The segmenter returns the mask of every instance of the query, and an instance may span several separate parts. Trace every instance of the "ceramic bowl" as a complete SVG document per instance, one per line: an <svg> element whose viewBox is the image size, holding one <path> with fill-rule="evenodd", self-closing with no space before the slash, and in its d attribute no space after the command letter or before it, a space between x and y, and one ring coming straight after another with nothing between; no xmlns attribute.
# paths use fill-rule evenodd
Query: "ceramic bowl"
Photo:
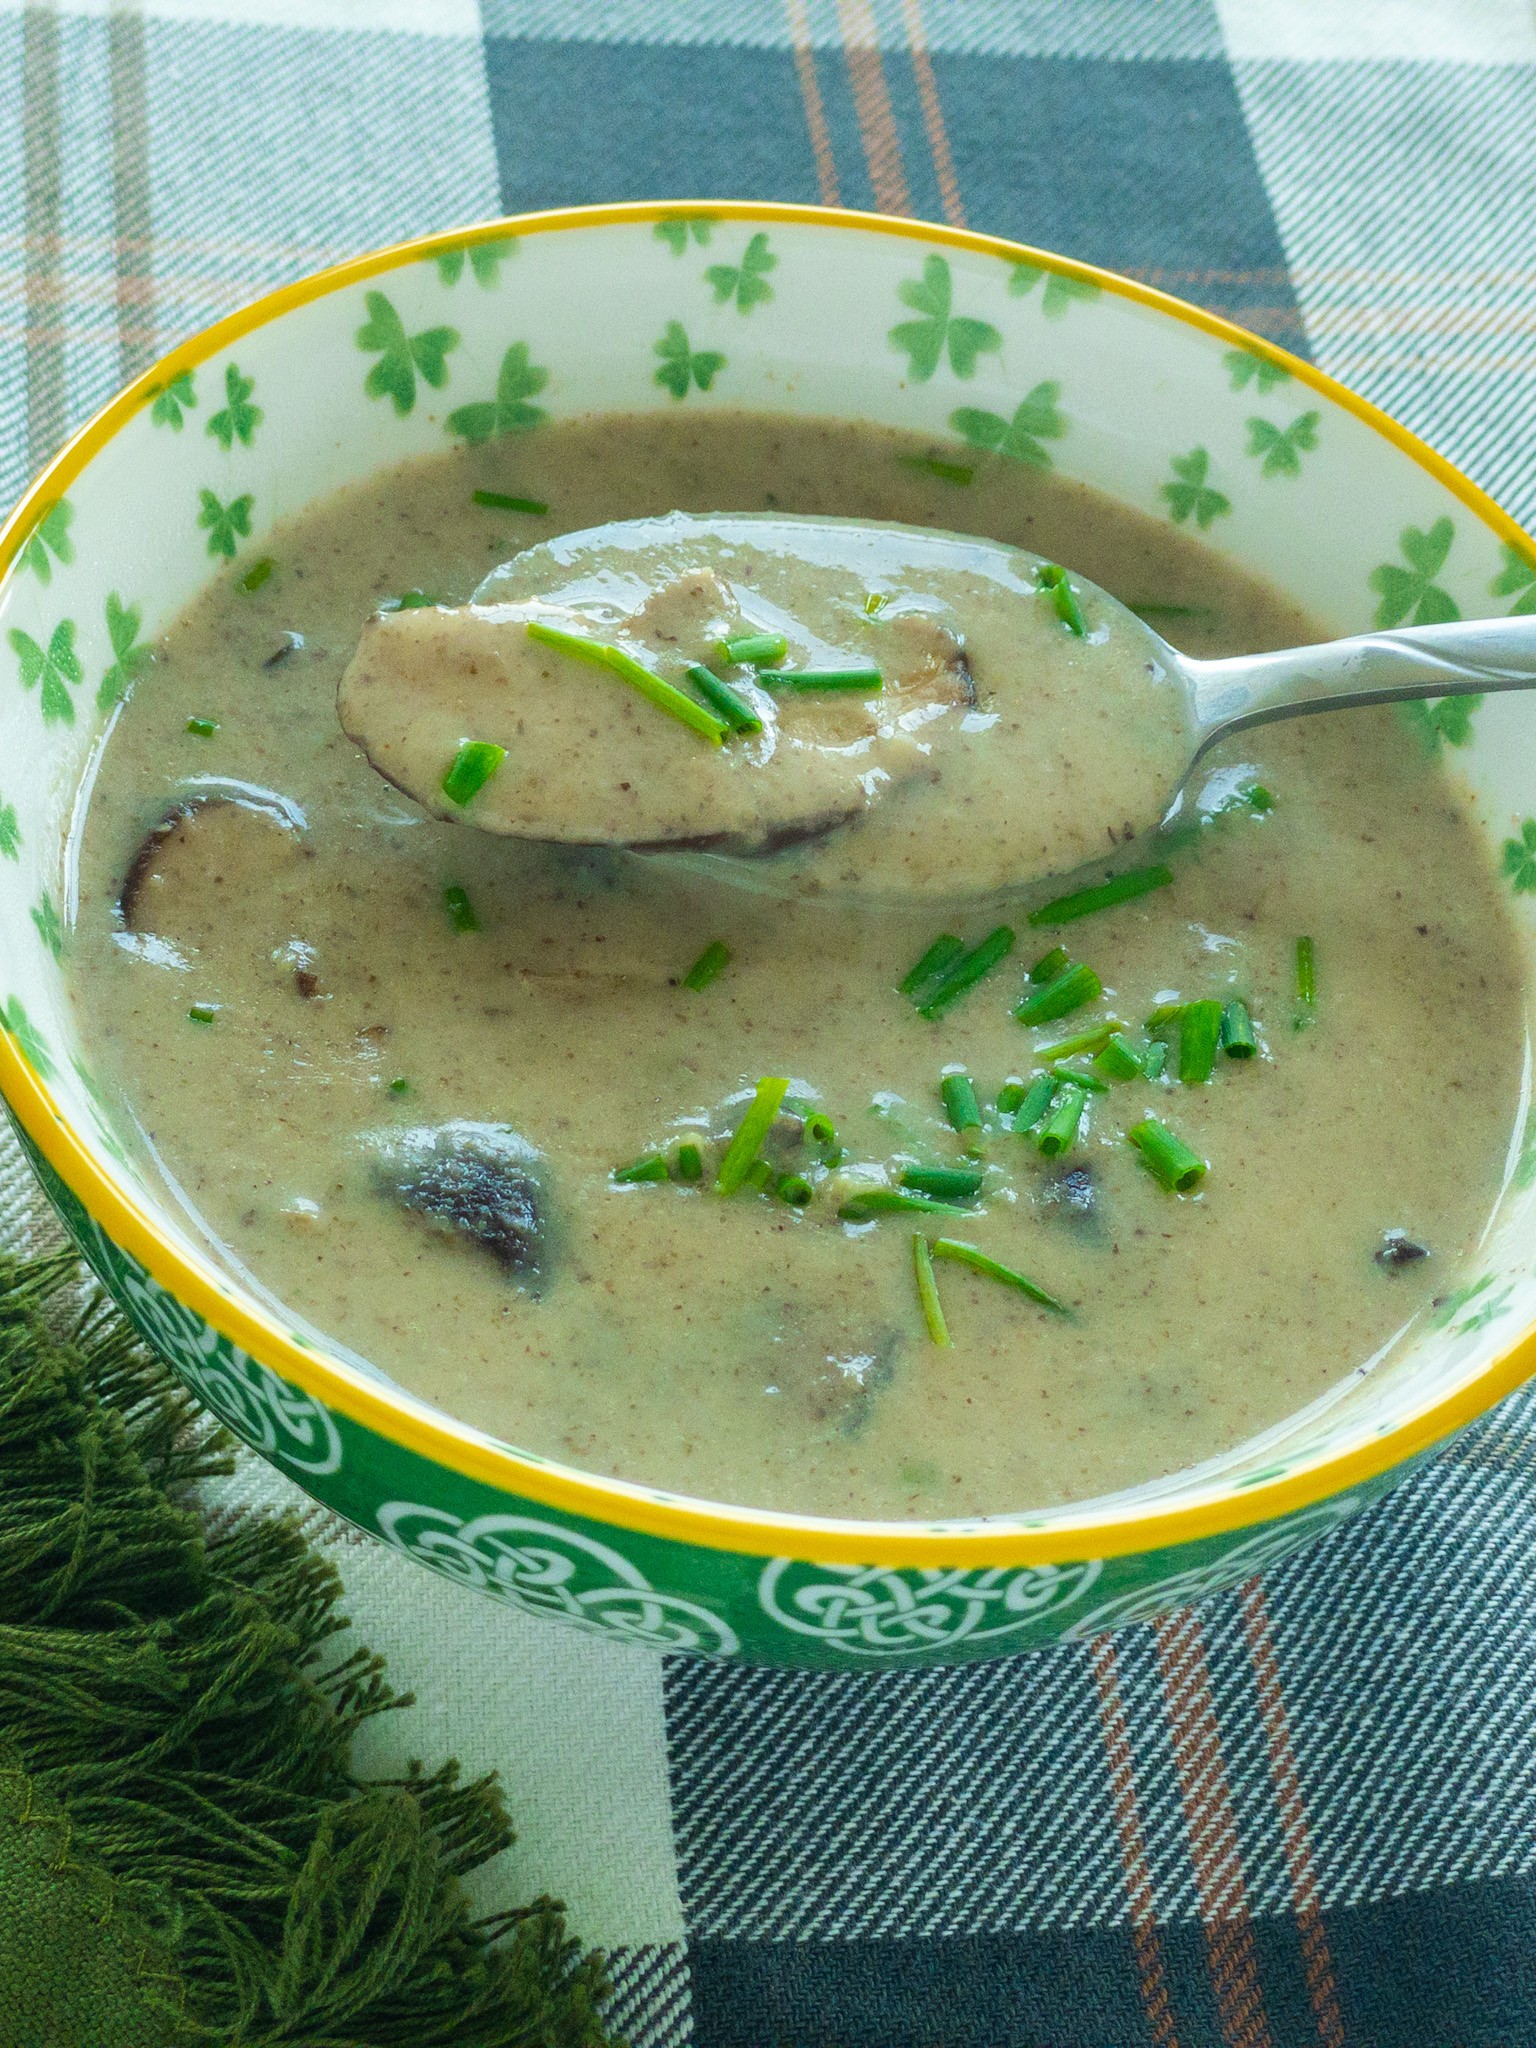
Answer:
<svg viewBox="0 0 1536 2048"><path fill-rule="evenodd" d="M1044 464L1190 529L1292 593L1337 630L1536 608L1536 547L1452 467L1336 382L1212 316L1118 277L975 233L810 208L725 203L602 207L502 221L376 253L274 293L179 348L96 417L39 479L0 534L0 1079L21 1140L81 1252L149 1343L239 1437L339 1513L433 1570L522 1609L651 1647L779 1664L866 1669L994 1656L1143 1619L1233 1583L1347 1520L1536 1366L1536 1152L1515 1157L1475 1270L1415 1342L1374 1373L1358 1372L1283 1425L1196 1469L1092 1503L966 1522L854 1523L748 1511L595 1477L492 1440L335 1356L241 1288L125 1155L78 1055L62 968L71 940L67 834L103 733L156 636L214 568L260 557L266 532L318 496L400 458L596 408L774 407L924 430L956 451ZM1511 696L1446 704L1422 729L1470 791L1522 933L1536 931L1536 705Z"/></svg>

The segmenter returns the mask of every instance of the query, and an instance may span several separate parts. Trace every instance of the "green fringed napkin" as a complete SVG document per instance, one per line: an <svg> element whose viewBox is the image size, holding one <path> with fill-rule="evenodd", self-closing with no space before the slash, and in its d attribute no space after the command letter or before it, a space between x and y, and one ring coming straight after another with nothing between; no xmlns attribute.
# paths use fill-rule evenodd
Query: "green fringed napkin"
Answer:
<svg viewBox="0 0 1536 2048"><path fill-rule="evenodd" d="M226 1441L100 1303L60 1333L63 1300L79 1269L68 1257L24 1265L0 1257L0 2028L8 2048L449 2048L604 2048L602 1964L568 1937L557 1901L476 1921L460 1879L513 1839L494 1780L460 1784L454 1763L395 1782L362 1781L349 1767L352 1734L367 1716L406 1705L367 1650L337 1654L339 1578L290 1520L253 1517L213 1529L197 1513L193 1482L229 1467Z"/></svg>

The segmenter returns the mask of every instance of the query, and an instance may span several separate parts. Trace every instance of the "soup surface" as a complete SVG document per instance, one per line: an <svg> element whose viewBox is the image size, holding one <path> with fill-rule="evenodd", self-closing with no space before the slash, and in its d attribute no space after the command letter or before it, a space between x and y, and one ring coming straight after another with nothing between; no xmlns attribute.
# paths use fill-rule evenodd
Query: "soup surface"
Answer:
<svg viewBox="0 0 1536 2048"><path fill-rule="evenodd" d="M308 1326L454 1414L543 1455L700 1496L826 1514L900 1517L997 1513L1095 1494L1200 1460L1285 1417L1381 1350L1451 1285L1498 1192L1518 1090L1522 1003L1515 943L1485 858L1437 765L1391 712L1311 719L1262 731L1202 774L1199 814L1164 850L1172 885L1058 927L1030 928L1031 897L941 908L805 888L807 860L857 867L862 824L791 860L793 887L735 888L703 864L502 839L431 818L373 772L337 723L336 686L380 603L412 591L462 602L495 566L552 532L676 510L773 509L968 529L1070 564L1199 655L1316 639L1318 626L1187 536L1047 474L994 460L963 487L924 470L925 443L872 427L715 413L591 418L398 468L315 507L271 537L266 582L223 571L174 624L106 741L79 845L71 974L85 1049L168 1184L236 1268ZM1018 940L958 1001L929 1018L897 984L943 932L974 945L1005 924ZM1083 1115L1053 1158L1005 1105L1060 1062L1085 1079ZM950 1344L934 1342L914 1277L913 1234L975 1246L1069 1310L1065 1314L942 1252L933 1264ZM791 1083L753 1179L723 1198L713 1182L764 1076ZM1210 1166L1191 1194L1168 1192L1125 1134L1152 1115ZM1241 1001L1252 1018L1257 1055L1203 1063L1190 1005ZM1014 1010L1077 964L1092 967L1103 992L1034 1024ZM1137 1074L1050 1049L1118 1019ZM938 1180L955 1214L870 1208L938 1167L981 1181ZM476 503L477 489L548 502L545 518ZM1297 1001L1297 945L1315 950L1316 1003ZM962 1070L973 1083L984 1128L968 1128L963 1094L940 1084ZM711 980L689 968L717 940L730 960ZM1027 970L1059 942L1069 956L1031 983ZM930 828L964 840L963 806Z"/></svg>

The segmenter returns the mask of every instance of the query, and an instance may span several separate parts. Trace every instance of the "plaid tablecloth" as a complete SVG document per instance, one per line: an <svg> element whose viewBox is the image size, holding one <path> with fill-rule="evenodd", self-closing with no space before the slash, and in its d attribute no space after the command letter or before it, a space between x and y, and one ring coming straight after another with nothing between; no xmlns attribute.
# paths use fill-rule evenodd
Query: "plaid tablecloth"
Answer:
<svg viewBox="0 0 1536 2048"><path fill-rule="evenodd" d="M505 1769L523 1831L506 1884L564 1893L582 1935L613 1950L619 2021L637 2042L735 2048L1529 2048L1536 2040L1536 1396L1513 1398L1383 1506L1260 1583L1112 1640L937 1674L797 1676L669 1661L521 1619L337 1528L358 1625L418 1686L423 1704L374 1739ZM1527 523L1536 507L1536 23L1525 0L591 0L0 0L0 500L9 501L67 430L161 349L271 285L371 245L503 211L604 198L744 194L912 212L1012 235L1125 270L1231 314L1320 362L1428 436ZM0 1157L0 1228L14 1240L42 1228L12 1149ZM237 1487L244 1499L284 1499L284 1483L253 1463Z"/></svg>

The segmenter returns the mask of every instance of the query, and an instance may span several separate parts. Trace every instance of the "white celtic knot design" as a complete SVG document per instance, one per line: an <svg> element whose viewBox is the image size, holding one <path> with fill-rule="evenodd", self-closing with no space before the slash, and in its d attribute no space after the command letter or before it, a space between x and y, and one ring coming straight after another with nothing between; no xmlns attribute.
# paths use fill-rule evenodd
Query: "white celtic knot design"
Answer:
<svg viewBox="0 0 1536 2048"><path fill-rule="evenodd" d="M617 1552L573 1529L514 1514L486 1514L467 1522L447 1511L395 1500L377 1511L380 1530L388 1542L446 1577L487 1592L526 1613L560 1619L588 1631L662 1651L690 1651L717 1658L733 1656L741 1649L736 1634L721 1618L681 1596L657 1591L632 1563Z"/></svg>
<svg viewBox="0 0 1536 2048"><path fill-rule="evenodd" d="M759 1600L765 1614L784 1627L856 1658L895 1656L967 1640L980 1641L1022 1633L1082 1599L1103 1569L1097 1560L1055 1566L900 1570L874 1566L812 1565L780 1557L766 1566L759 1580Z"/></svg>

